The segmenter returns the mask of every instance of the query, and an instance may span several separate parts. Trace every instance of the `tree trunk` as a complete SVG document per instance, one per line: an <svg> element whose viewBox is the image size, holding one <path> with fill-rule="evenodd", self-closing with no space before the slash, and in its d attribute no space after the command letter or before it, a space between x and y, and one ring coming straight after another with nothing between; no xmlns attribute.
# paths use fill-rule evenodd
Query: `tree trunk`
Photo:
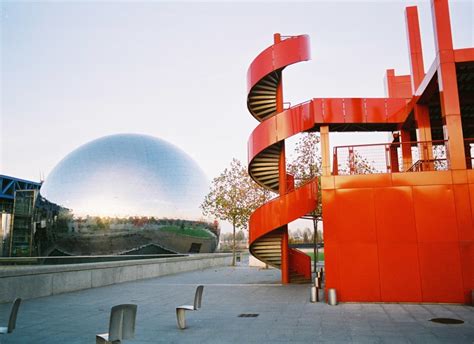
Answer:
<svg viewBox="0 0 474 344"><path fill-rule="evenodd" d="M232 261L232 266L235 266L236 264L236 236L235 221L233 221L233 241L232 250L233 254Z"/></svg>

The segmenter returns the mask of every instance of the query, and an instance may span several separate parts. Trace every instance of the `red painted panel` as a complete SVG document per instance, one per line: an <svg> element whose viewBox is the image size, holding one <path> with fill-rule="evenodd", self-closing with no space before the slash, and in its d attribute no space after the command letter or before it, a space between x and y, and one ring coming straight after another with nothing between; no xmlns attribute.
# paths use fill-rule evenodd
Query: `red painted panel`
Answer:
<svg viewBox="0 0 474 344"><path fill-rule="evenodd" d="M338 209L338 204L336 200L336 190L324 190L323 188L322 193L322 205L324 212L324 235L325 247L327 243L333 242L333 243L337 241L337 230L339 214ZM325 248L325 255L327 253Z"/></svg>
<svg viewBox="0 0 474 344"><path fill-rule="evenodd" d="M461 265L463 274L462 277L463 277L464 293L465 303L470 304L472 303L470 290L474 290L474 242L470 241L471 242L461 242L460 247Z"/></svg>
<svg viewBox="0 0 474 344"><path fill-rule="evenodd" d="M377 232L377 240L379 243L399 243L403 241L405 243L417 243L417 238L412 193L411 187L392 187L388 188L375 188L374 193L375 209Z"/></svg>
<svg viewBox="0 0 474 344"><path fill-rule="evenodd" d="M470 184L469 185L470 202L471 204L471 218L474 224L474 183ZM468 175L469 177L469 174Z"/></svg>
<svg viewBox="0 0 474 344"><path fill-rule="evenodd" d="M259 153L266 148L277 142L276 137L276 122L274 119L262 122L255 128L250 137L248 141L248 156L249 162Z"/></svg>
<svg viewBox="0 0 474 344"><path fill-rule="evenodd" d="M405 173L395 173L391 174L393 186L397 186L422 185L433 185L452 184L452 176L450 171L433 171L429 172Z"/></svg>
<svg viewBox="0 0 474 344"><path fill-rule="evenodd" d="M340 249L338 256L339 262L339 270L340 288L338 291L338 297L340 301L367 301L376 302L381 300L380 295L380 291L377 246L376 244L346 242L339 245Z"/></svg>
<svg viewBox="0 0 474 344"><path fill-rule="evenodd" d="M407 116L411 111L410 103L408 99L400 98L397 99L391 98L387 99L386 106L386 121L390 123L402 123L406 120ZM411 85L407 85L406 88L411 87ZM375 117L372 123L376 121Z"/></svg>
<svg viewBox="0 0 474 344"><path fill-rule="evenodd" d="M364 108L364 99L358 98L348 98L343 100L344 112L344 116L345 122L354 123L362 123L366 121L366 118Z"/></svg>
<svg viewBox="0 0 474 344"><path fill-rule="evenodd" d="M324 121L324 99L314 99L311 101L312 105L312 109L313 113L314 123L323 123Z"/></svg>
<svg viewBox="0 0 474 344"><path fill-rule="evenodd" d="M453 185L455 205L456 211L458 230L458 236L460 241L474 241L474 230L471 209L471 203L469 191L469 185L465 184L461 184L457 185Z"/></svg>
<svg viewBox="0 0 474 344"><path fill-rule="evenodd" d="M301 275L303 275L306 279L311 280L311 257L306 254L296 249L289 248L289 268L294 271Z"/></svg>
<svg viewBox="0 0 474 344"><path fill-rule="evenodd" d="M249 222L249 242L251 243L260 237L282 226L287 224L312 211L316 208L317 193L317 181L312 181L286 194L276 198L258 208L251 216Z"/></svg>
<svg viewBox="0 0 474 344"><path fill-rule="evenodd" d="M275 70L282 68L288 65L310 59L309 38L307 35L302 35L289 38L282 41L267 48L254 59L249 68L247 73L248 91L259 81L268 74Z"/></svg>
<svg viewBox="0 0 474 344"><path fill-rule="evenodd" d="M344 123L345 121L343 110L343 103L342 98L326 98L323 105L324 107L324 113L323 115L324 123Z"/></svg>
<svg viewBox="0 0 474 344"><path fill-rule="evenodd" d="M339 176L335 176L335 187L339 189L340 188L359 188L376 187L391 186L391 174L368 174L366 175L361 175Z"/></svg>
<svg viewBox="0 0 474 344"><path fill-rule="evenodd" d="M305 61L310 60L310 40L308 35L302 35L285 39L279 43L274 45L274 70L284 67L297 62Z"/></svg>
<svg viewBox="0 0 474 344"><path fill-rule="evenodd" d="M468 183L470 184L474 184L474 170L467 170L466 173L467 171Z"/></svg>
<svg viewBox="0 0 474 344"><path fill-rule="evenodd" d="M285 111L275 116L276 121L277 137L277 141L283 140L304 130L305 130L303 123L303 119L299 116L301 113L299 105L298 107L291 109ZM311 126L307 127L310 128Z"/></svg>
<svg viewBox="0 0 474 344"><path fill-rule="evenodd" d="M467 170L453 170L451 171L452 179L452 183L455 184L468 184L468 181Z"/></svg>
<svg viewBox="0 0 474 344"><path fill-rule="evenodd" d="M373 99L368 99L366 100L367 112L367 122L375 123L383 123L387 122L387 117L386 108L387 100L383 98L375 99L377 98L371 98ZM394 99L389 100L394 102Z"/></svg>
<svg viewBox="0 0 474 344"><path fill-rule="evenodd" d="M457 242L458 238L456 218L452 185L432 185L430 186L413 186L413 193L416 223L419 242Z"/></svg>
<svg viewBox="0 0 474 344"><path fill-rule="evenodd" d="M326 239L326 231L329 230L325 224L325 245L324 249L325 265L326 281L325 289L334 288L339 291L341 291L340 277L339 270L339 249L338 244L332 241Z"/></svg>
<svg viewBox="0 0 474 344"><path fill-rule="evenodd" d="M265 76L273 71L273 46L270 46L259 54L254 60L250 66L247 73L247 88L249 92L254 85Z"/></svg>
<svg viewBox="0 0 474 344"><path fill-rule="evenodd" d="M379 244L378 248L380 271L381 295L382 301L391 302L422 302L421 284L419 272L418 255L417 244L405 242L403 235L401 233L398 243Z"/></svg>
<svg viewBox="0 0 474 344"><path fill-rule="evenodd" d="M460 257L460 251L458 243L451 243L445 242L443 243L419 243L419 252L423 300L425 302L447 302L460 303L464 302L464 296Z"/></svg>
<svg viewBox="0 0 474 344"><path fill-rule="evenodd" d="M373 189L345 189L343 190L336 190L336 195L335 200L337 208L337 221L333 227L336 232L338 242L365 243L376 243L375 219L374 198Z"/></svg>

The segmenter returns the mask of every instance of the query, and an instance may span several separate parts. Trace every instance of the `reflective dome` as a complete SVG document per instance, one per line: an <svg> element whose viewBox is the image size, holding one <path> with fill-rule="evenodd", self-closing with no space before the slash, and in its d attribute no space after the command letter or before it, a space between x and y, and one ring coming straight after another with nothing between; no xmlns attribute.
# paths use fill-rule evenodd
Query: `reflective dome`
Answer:
<svg viewBox="0 0 474 344"><path fill-rule="evenodd" d="M100 138L83 145L69 154L55 167L41 187L41 195L49 201L69 209L74 217L96 216L109 217L152 216L158 218L175 218L195 220L201 217L199 206L208 190L208 179L194 160L177 147L163 140L149 136L133 134L119 134Z"/></svg>

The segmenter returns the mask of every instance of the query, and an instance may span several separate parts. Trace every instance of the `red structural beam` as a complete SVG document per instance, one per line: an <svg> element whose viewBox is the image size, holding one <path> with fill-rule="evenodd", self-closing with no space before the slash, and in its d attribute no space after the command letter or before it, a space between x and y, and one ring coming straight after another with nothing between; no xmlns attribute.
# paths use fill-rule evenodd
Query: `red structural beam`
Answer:
<svg viewBox="0 0 474 344"><path fill-rule="evenodd" d="M458 49L454 50L454 56L455 62L469 62L474 61L474 48L467 48L463 49Z"/></svg>
<svg viewBox="0 0 474 344"><path fill-rule="evenodd" d="M261 123L255 128L250 137L248 143L248 154L249 162L260 152L273 144L283 140L301 132L309 130L318 125L343 124L357 123L360 124L378 124L382 123L398 125L403 123L411 110L411 105L408 99L402 98L319 98L292 107L268 119Z"/></svg>

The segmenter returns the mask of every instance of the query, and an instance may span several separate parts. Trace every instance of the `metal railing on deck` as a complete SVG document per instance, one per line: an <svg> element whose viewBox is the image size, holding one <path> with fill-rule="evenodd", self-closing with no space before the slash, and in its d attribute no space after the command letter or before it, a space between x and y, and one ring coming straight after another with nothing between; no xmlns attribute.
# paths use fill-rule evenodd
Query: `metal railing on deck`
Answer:
<svg viewBox="0 0 474 344"><path fill-rule="evenodd" d="M446 141L443 140L431 141L395 142L391 143L343 146L334 147L333 156L333 175L348 175L382 173L432 171L448 170L448 163L445 146ZM474 150L474 140L472 140L472 146Z"/></svg>
<svg viewBox="0 0 474 344"><path fill-rule="evenodd" d="M474 138L470 138L468 139L464 139L464 144L466 160L466 165L467 169L472 169L474 165Z"/></svg>

